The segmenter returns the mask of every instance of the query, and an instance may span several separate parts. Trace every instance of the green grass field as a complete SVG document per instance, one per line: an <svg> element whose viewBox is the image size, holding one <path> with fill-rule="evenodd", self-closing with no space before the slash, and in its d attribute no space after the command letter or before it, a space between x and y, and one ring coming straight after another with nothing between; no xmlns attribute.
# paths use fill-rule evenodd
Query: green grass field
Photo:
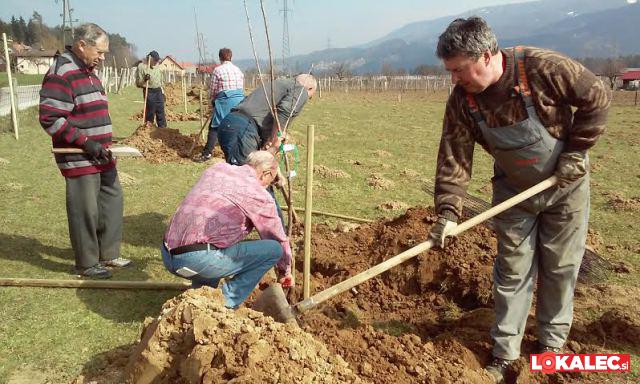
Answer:
<svg viewBox="0 0 640 384"><path fill-rule="evenodd" d="M291 129L297 142L306 143L306 126L313 123L316 128L315 163L351 175L343 178L315 178L314 209L367 218L374 218L402 213L377 210L378 205L387 201L403 202L409 206L433 204L425 188L433 180L445 94L405 93L399 103L396 94L341 94L323 94L323 99L313 99ZM157 316L161 304L177 293L170 291L153 292L27 288L0 288L2 319L0 323L0 384L26 377L39 382L66 383L82 372L107 364L102 353L136 342L145 316ZM65 185L50 153L50 140L37 123L37 107L19 113L20 139L14 140L9 118L0 118L0 267L2 277L72 279L73 259L68 237L64 197ZM614 262L624 261L640 272L640 239L637 210L614 211L608 204L608 193L617 193L626 198L640 197L640 138L640 109L616 104L611 111L608 131L591 153L593 173L591 228L600 234L604 243L599 250L604 257ZM142 159L119 159L118 171L131 177L124 187L125 209L122 255L135 261L135 267L115 272L115 280L155 280L178 281L164 270L158 249L168 218L205 168L206 164L149 164ZM127 88L122 95L110 95L110 106L116 138L130 135L138 124L128 117L142 109L139 89ZM478 148L475 155L474 176L469 192L488 199L491 158ZM301 146L299 175L294 182L294 205L303 206L305 171L305 148ZM610 276L611 283L639 285L638 272ZM394 183L390 189L373 189L366 182L373 173ZM170 127L189 133L197 131L199 122L170 123ZM321 217L314 217L315 222L326 221Z"/></svg>
<svg viewBox="0 0 640 384"><path fill-rule="evenodd" d="M18 86L25 85L41 85L44 75L34 75L17 73L12 73L12 78L17 79ZM7 72L0 72L0 88L8 86L8 77Z"/></svg>

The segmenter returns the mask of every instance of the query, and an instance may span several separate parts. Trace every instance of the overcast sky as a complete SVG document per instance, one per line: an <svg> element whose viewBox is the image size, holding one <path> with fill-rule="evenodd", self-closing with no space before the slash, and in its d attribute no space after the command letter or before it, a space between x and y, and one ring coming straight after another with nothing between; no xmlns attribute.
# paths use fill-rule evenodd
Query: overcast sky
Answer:
<svg viewBox="0 0 640 384"><path fill-rule="evenodd" d="M180 60L197 61L198 55L196 40L195 13L200 31L204 36L208 57L217 56L218 49L224 46L229 47L234 51L234 59L253 58L243 0L70 0L74 18L82 22L95 22L111 33L119 33L138 47L137 53L140 57L155 48L161 55L172 54ZM328 48L348 47L368 42L381 37L411 22L452 15L480 7L522 2L527 0L288 0L289 19L290 52L291 56ZM1 0L0 19L6 22L13 15L22 16L28 21L34 10L42 15L46 24L50 26L61 24L62 0ZM264 0L272 48L275 57L279 59L282 55L283 0ZM266 58L266 42L259 0L247 0L256 47L260 58Z"/></svg>

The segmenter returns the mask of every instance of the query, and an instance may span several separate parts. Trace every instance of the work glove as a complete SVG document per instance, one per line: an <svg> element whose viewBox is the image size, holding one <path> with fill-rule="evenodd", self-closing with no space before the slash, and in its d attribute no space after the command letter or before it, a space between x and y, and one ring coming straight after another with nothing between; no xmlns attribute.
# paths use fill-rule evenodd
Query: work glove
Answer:
<svg viewBox="0 0 640 384"><path fill-rule="evenodd" d="M289 288L293 286L294 282L293 276L289 270L285 272L281 271L280 270L276 268L277 273L278 281L284 289L285 288Z"/></svg>
<svg viewBox="0 0 640 384"><path fill-rule="evenodd" d="M143 76L143 80L145 81L149 81L150 79L150 74L146 74Z"/></svg>
<svg viewBox="0 0 640 384"><path fill-rule="evenodd" d="M564 152L560 154L556 168L555 173L558 179L557 185L562 188L565 187L583 177L587 172L587 161L585 152L577 151L572 151L568 152Z"/></svg>
<svg viewBox="0 0 640 384"><path fill-rule="evenodd" d="M112 155L110 151L104 148L103 148L101 144L93 140L86 140L84 144L83 143L83 148L84 152L88 154L92 159L97 160L112 160Z"/></svg>
<svg viewBox="0 0 640 384"><path fill-rule="evenodd" d="M435 224L432 227L429 234L429 239L433 240L435 247L442 249L444 249L447 244L446 239L449 233L457 227L457 221L458 219L456 214L450 210L444 209L439 215L439 217Z"/></svg>

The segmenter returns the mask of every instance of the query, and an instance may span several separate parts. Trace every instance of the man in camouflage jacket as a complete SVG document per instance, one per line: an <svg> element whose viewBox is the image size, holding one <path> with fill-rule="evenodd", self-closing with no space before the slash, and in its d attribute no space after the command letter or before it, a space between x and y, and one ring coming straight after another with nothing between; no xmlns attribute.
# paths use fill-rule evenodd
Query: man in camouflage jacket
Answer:
<svg viewBox="0 0 640 384"><path fill-rule="evenodd" d="M474 146L477 142L494 157L493 204L497 204L555 174L559 184L496 216L495 224L499 250L494 265L494 295L496 319L491 334L494 343L493 358L486 370L500 383L509 365L520 356L520 346L533 296L534 284L538 279L536 318L538 326L538 354L547 351L559 352L568 337L573 315L573 293L586 241L589 207L589 179L587 150L593 146L604 131L610 96L601 81L581 64L553 51L531 47L499 49L495 35L483 19L472 17L453 21L439 38L437 53L450 73L455 86L446 106L436 171L435 206L439 218L429 234L438 247L446 247L446 235L455 227L462 213L463 200L471 175Z"/></svg>

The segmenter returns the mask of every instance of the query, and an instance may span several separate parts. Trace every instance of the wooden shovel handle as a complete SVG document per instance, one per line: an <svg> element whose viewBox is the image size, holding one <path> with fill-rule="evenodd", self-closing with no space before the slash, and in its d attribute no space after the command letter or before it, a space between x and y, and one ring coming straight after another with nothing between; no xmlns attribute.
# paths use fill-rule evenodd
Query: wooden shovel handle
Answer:
<svg viewBox="0 0 640 384"><path fill-rule="evenodd" d="M81 148L53 148L51 153L58 154L82 154L86 152Z"/></svg>
<svg viewBox="0 0 640 384"><path fill-rule="evenodd" d="M322 291L296 304L295 308L299 313L307 310L343 292L392 268L417 255L430 249L434 246L434 242L430 239L407 250L346 280ZM551 177L539 183L515 196L468 220L460 224L453 230L448 235L454 236L460 234L468 229L485 221L531 197L549 188L557 183L556 175Z"/></svg>

